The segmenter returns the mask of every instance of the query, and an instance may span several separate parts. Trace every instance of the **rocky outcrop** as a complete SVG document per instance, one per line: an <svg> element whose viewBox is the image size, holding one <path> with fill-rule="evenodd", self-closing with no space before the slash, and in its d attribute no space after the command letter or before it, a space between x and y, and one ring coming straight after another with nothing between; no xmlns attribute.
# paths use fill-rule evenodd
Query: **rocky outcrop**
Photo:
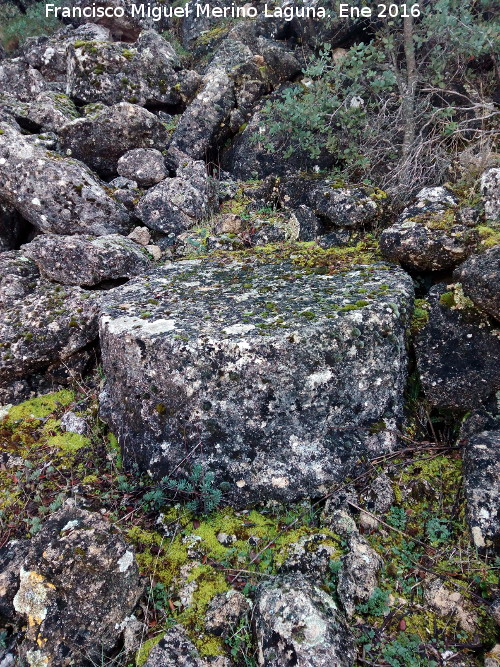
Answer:
<svg viewBox="0 0 500 667"><path fill-rule="evenodd" d="M473 255L456 269L453 278L461 283L465 295L471 299L477 307L500 321L500 245L492 248L479 255Z"/></svg>
<svg viewBox="0 0 500 667"><path fill-rule="evenodd" d="M124 153L132 149L151 148L164 148L168 138L168 133L161 121L153 114L137 105L124 102L108 108L104 107L85 117L71 121L60 128L59 133L62 146L66 153L83 162L103 176L108 177L116 174L118 161Z"/></svg>
<svg viewBox="0 0 500 667"><path fill-rule="evenodd" d="M271 498L290 500L321 493L325 486L344 476L362 452L379 452L393 446L393 439L385 432L370 436L368 426L383 419L394 425L401 415L406 366L404 337L413 291L410 278L395 267L361 266L346 274L311 276L289 264L261 266L194 261L173 264L106 295L101 320L101 344L107 383L102 399L103 415L119 437L127 464L133 461L156 476L166 475L186 461L186 452L192 452L192 459L213 470L219 483L226 481L228 500L240 504Z"/></svg>
<svg viewBox="0 0 500 667"><path fill-rule="evenodd" d="M166 233L179 234L208 216L214 207L214 194L212 185L208 177L205 165L201 160L194 162L188 159L183 162L178 168L176 177L163 180L157 185L149 190L139 201L136 208L136 213L138 217L148 228Z"/></svg>
<svg viewBox="0 0 500 667"><path fill-rule="evenodd" d="M36 70L32 68L22 59L18 58L19 59L5 60L0 61L0 91L12 95L21 101L28 102L36 97L42 92L47 91L47 85L42 75Z"/></svg>
<svg viewBox="0 0 500 667"><path fill-rule="evenodd" d="M126 231L128 223L128 215L125 209L111 198L103 185L78 161L64 158L33 143L5 123L0 123L0 199L11 205L28 221L42 231L63 234L88 233L98 235Z"/></svg>
<svg viewBox="0 0 500 667"><path fill-rule="evenodd" d="M487 221L495 223L500 223L500 168L496 167L486 170L481 178L481 192L484 204L485 216Z"/></svg>
<svg viewBox="0 0 500 667"><path fill-rule="evenodd" d="M120 176L124 177L136 182L141 187L150 187L162 181L168 175L163 156L158 150L142 147L144 148L135 148L125 153L118 161L117 170Z"/></svg>
<svg viewBox="0 0 500 667"><path fill-rule="evenodd" d="M174 49L154 31L145 31L134 44L99 41L90 41L76 42L68 47L68 61L67 94L85 103L100 102L110 105L124 101L140 105L174 105L185 104L192 99L200 82L199 74L189 71L181 71L180 63Z"/></svg>
<svg viewBox="0 0 500 667"><path fill-rule="evenodd" d="M2 280L2 291L8 295L0 317L0 387L4 387L14 380L62 363L69 363L71 358L90 344L97 338L97 318L99 294L86 292L76 287L63 288L47 281L34 279L34 272L28 260L19 255L10 258L8 269L9 275Z"/></svg>
<svg viewBox="0 0 500 667"><path fill-rule="evenodd" d="M55 667L62 667L70 661L78 665L90 664L114 648L119 638L121 624L131 613L143 590L132 548L126 545L118 531L100 515L66 506L46 521L41 530L29 543L29 550L18 572L19 587L13 601L14 608L24 621L29 621L25 639L20 648L20 658L32 667L51 664Z"/></svg>
<svg viewBox="0 0 500 667"><path fill-rule="evenodd" d="M416 203L405 209L396 222L381 233L380 240L380 247L385 257L392 261L400 263L403 267L417 271L438 271L453 268L473 253L479 239L476 232L460 222L457 218L456 198L444 188L425 188L418 194Z"/></svg>
<svg viewBox="0 0 500 667"><path fill-rule="evenodd" d="M105 281L127 278L146 272L152 265L151 259L145 250L132 240L119 235L109 235L95 238L78 236L64 237L46 234L37 237L27 245L22 246L21 252L35 262L44 278L67 285L93 286Z"/></svg>
<svg viewBox="0 0 500 667"><path fill-rule="evenodd" d="M440 284L432 288L429 294L429 322L415 340L418 368L423 388L426 396L433 406L458 410L469 410L478 406L493 393L500 388L500 373L498 362L500 347L498 332L492 321L475 309L473 303L465 297L459 286L447 286Z"/></svg>
<svg viewBox="0 0 500 667"><path fill-rule="evenodd" d="M269 667L288 667L291 663L305 667L351 667L354 663L355 653L351 634L333 599L320 588L312 584L305 578L296 575L276 579L272 579L259 587L255 605L254 620L258 651L257 658L259 665Z"/></svg>
<svg viewBox="0 0 500 667"><path fill-rule="evenodd" d="M467 519L475 546L482 549L488 546L492 546L495 552L500 546L500 491L498 483L500 476L500 430L494 431L485 431L474 436L466 443L464 454L465 476L465 489L467 500Z"/></svg>

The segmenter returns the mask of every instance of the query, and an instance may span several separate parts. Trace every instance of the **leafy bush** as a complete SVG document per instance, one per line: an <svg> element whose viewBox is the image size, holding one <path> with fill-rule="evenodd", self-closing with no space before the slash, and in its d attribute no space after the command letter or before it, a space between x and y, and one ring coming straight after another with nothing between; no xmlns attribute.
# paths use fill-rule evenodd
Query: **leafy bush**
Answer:
<svg viewBox="0 0 500 667"><path fill-rule="evenodd" d="M270 152L281 151L286 158L299 146L315 158L325 149L337 157L337 169L343 178L375 179L382 188L403 195L401 185L412 191L426 183L442 180L455 154L469 143L488 144L494 133L493 121L499 117L486 93L494 88L493 47L499 25L492 19L494 0L436 0L421 6L421 17L385 20L371 25L375 35L367 42L366 34L340 58L334 58L330 44L326 44L305 70L301 83L284 91L279 99L268 103L264 110L268 131L255 138Z"/></svg>

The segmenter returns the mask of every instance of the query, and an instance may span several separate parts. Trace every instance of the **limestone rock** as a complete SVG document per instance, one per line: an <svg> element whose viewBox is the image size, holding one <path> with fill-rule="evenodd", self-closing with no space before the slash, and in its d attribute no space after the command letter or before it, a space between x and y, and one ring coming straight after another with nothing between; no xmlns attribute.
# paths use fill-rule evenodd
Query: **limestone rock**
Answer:
<svg viewBox="0 0 500 667"><path fill-rule="evenodd" d="M34 291L39 277L39 271L35 264L30 260L17 251L8 251L0 254L0 305L3 309L8 307L16 301L21 302L24 296Z"/></svg>
<svg viewBox="0 0 500 667"><path fill-rule="evenodd" d="M251 603L243 594L238 591L232 589L225 593L221 593L215 596L210 603L205 618L205 628L207 632L220 636L226 637L230 636L241 617L251 610Z"/></svg>
<svg viewBox="0 0 500 667"><path fill-rule="evenodd" d="M500 320L500 245L492 248L479 255L473 255L455 270L454 279L461 283L464 293L473 301L476 306L498 320Z"/></svg>
<svg viewBox="0 0 500 667"><path fill-rule="evenodd" d="M128 214L124 208L113 200L98 180L80 163L74 160L67 160L38 146L4 123L0 123L0 198L12 205L24 218L42 231L66 234L89 233L98 235L126 231L128 224Z"/></svg>
<svg viewBox="0 0 500 667"><path fill-rule="evenodd" d="M272 498L288 501L324 492L327 486L345 475L361 453L389 451L395 444L383 434L369 435L367 426L384 418L389 426L401 417L406 371L405 331L413 297L412 280L399 269L382 266L360 266L347 273L335 275L311 275L289 264L249 265L211 261L185 261L167 265L146 276L105 294L100 328L103 360L107 381L101 404L103 415L123 444L125 463L134 462L157 477L168 474L185 460L185 452L194 449L193 459L214 472L217 483L227 482L227 501L241 504Z"/></svg>
<svg viewBox="0 0 500 667"><path fill-rule="evenodd" d="M495 167L485 171L481 178L481 192L484 204L485 216L487 221L495 223L500 223L500 167Z"/></svg>
<svg viewBox="0 0 500 667"><path fill-rule="evenodd" d="M222 70L218 70L206 76L200 91L182 116L172 136L171 146L182 151L195 160L206 159L209 149L215 146L218 139L225 134L224 128L227 123L230 111L235 107L234 86L227 74Z"/></svg>
<svg viewBox="0 0 500 667"><path fill-rule="evenodd" d="M465 465L465 488L467 500L467 518L475 546L481 548L492 545L494 550L500 546L500 491L498 483L500 476L500 430L494 431L485 431L471 438L465 447L464 461Z"/></svg>
<svg viewBox="0 0 500 667"><path fill-rule="evenodd" d="M0 91L10 94L22 101L28 102L43 92L47 90L47 84L41 74L36 70L32 68L21 58L0 61Z"/></svg>
<svg viewBox="0 0 500 667"><path fill-rule="evenodd" d="M291 663L303 667L351 667L354 663L355 653L350 632L333 599L321 589L299 576L289 576L282 579L278 578L259 586L254 615L255 631L258 648L257 660L259 665L269 667L288 667Z"/></svg>
<svg viewBox="0 0 500 667"><path fill-rule="evenodd" d="M133 241L117 234L98 237L82 236L61 236L44 234L37 237L27 245L22 246L22 253L36 263L42 276L52 281L68 285L94 286L104 281L131 277L147 271L151 264L146 252Z"/></svg>
<svg viewBox="0 0 500 667"><path fill-rule="evenodd" d="M20 586L14 599L14 609L30 621L25 640L20 648L20 657L31 666L49 664L54 667L64 667L70 659L76 664L97 661L117 644L120 634L120 625L130 614L143 591L143 585L140 579L133 549L126 544L116 529L99 515L66 506L46 521L41 530L31 541L28 554L20 570Z"/></svg>
<svg viewBox="0 0 500 667"><path fill-rule="evenodd" d="M349 535L348 542L349 551L342 559L342 566L339 573L338 594L346 613L349 618L353 616L356 604L362 602L367 602L377 586L377 575L383 564L381 557L370 547L364 538L354 531Z"/></svg>
<svg viewBox="0 0 500 667"><path fill-rule="evenodd" d="M420 271L438 271L453 268L473 253L479 239L476 231L463 223L456 206L456 199L449 191L441 187L425 188L418 193L415 204L406 208L394 224L383 231L380 237L380 246L383 253L389 260L396 262L409 269Z"/></svg>
<svg viewBox="0 0 500 667"><path fill-rule="evenodd" d="M84 162L90 167L104 176L116 175L118 160L131 149L162 148L167 142L168 132L156 116L140 106L123 102L109 108L105 108L83 118L77 119L63 126L59 131L62 146L68 154ZM152 184L146 173L146 183L132 175L128 177L141 185ZM143 157L146 165L152 160L147 152ZM121 173L122 177L128 175Z"/></svg>
<svg viewBox="0 0 500 667"><path fill-rule="evenodd" d="M177 169L177 177L163 180L144 195L137 204L136 213L139 218L148 228L167 233L179 234L209 215L213 206L213 189L207 174L205 164L200 161L194 162L189 160Z"/></svg>
<svg viewBox="0 0 500 667"><path fill-rule="evenodd" d="M29 540L13 540L0 549L0 623L13 624L15 621L16 612L13 605L13 601L19 587L19 576L20 570L28 552L29 544Z"/></svg>
<svg viewBox="0 0 500 667"><path fill-rule="evenodd" d="M61 126L72 120L79 115L75 106L71 100L64 94L46 91L39 94L29 102L22 102L10 95L0 95L0 106L11 114L22 126L34 131L53 132L57 132Z"/></svg>
<svg viewBox="0 0 500 667"><path fill-rule="evenodd" d="M17 378L21 378L60 362L71 363L69 360L97 338L97 316L100 294L85 292L76 287L64 287L41 280L36 281L28 287L21 276L15 276L11 286L17 282L17 286L27 287L28 292L11 300L2 310L0 318L0 338L2 345L0 356L0 387L4 387Z"/></svg>
<svg viewBox="0 0 500 667"><path fill-rule="evenodd" d="M174 105L185 104L192 99L200 82L200 77L196 72L180 71L180 63L174 49L154 31L144 31L135 44L99 41L78 42L68 47L68 63L67 94L85 103L100 102L110 105L125 101L141 105Z"/></svg>
<svg viewBox="0 0 500 667"><path fill-rule="evenodd" d="M491 320L474 309L472 302L465 299L459 288L452 285L450 289L440 283L432 288L429 294L430 309L428 323L417 337L415 341L418 368L425 395L433 406L458 410L469 410L478 406L483 401L500 388L500 372L498 361L500 350L498 331Z"/></svg>
<svg viewBox="0 0 500 667"><path fill-rule="evenodd" d="M142 187L149 187L161 181L167 176L167 172L164 159L161 153L157 150L149 148L136 148L130 150L120 157L117 170L119 175L132 180Z"/></svg>
<svg viewBox="0 0 500 667"><path fill-rule="evenodd" d="M161 641L152 649L143 667L208 667L208 663L200 658L198 651L188 637L184 628L180 625L176 625L168 630Z"/></svg>

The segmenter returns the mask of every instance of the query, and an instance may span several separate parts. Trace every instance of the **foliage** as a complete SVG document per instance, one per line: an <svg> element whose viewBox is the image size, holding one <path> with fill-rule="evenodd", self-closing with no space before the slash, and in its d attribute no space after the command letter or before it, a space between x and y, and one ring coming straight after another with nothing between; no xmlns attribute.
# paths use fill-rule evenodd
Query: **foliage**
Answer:
<svg viewBox="0 0 500 667"><path fill-rule="evenodd" d="M211 471L205 472L200 464L195 464L186 478L177 479L163 478L161 484L165 492L169 491L184 498L188 498L186 505L187 510L204 514L208 514L216 509L220 504L222 497L222 493L221 489L214 487L214 482L215 476Z"/></svg>
<svg viewBox="0 0 500 667"><path fill-rule="evenodd" d="M62 26L59 20L53 17L45 17L45 3L36 3L27 8L26 13L22 13L13 3L8 2L0 7L0 44L9 51L14 49L21 44L29 37L43 35L49 35ZM61 1L53 0L54 5L59 6Z"/></svg>
<svg viewBox="0 0 500 667"><path fill-rule="evenodd" d="M357 610L361 613L371 616L377 617L380 616L385 616L389 611L388 600L389 602L389 596L388 592L384 591L377 587L372 594L366 603L357 606Z"/></svg>
<svg viewBox="0 0 500 667"><path fill-rule="evenodd" d="M494 88L494 71L492 59L487 74L484 67L493 52L498 25L493 19L494 0L438 0L423 7L420 18L384 20L372 25L374 36L369 41L363 36L341 57L333 58L331 45L326 43L305 69L303 81L284 91L277 100L268 102L264 109L264 125L253 139L270 152L280 152L287 158L299 147L315 159L324 151L336 155L338 172L347 179L374 179L393 194L397 192L403 198L410 193L401 191L401 185L413 190L428 182L443 179L455 152L462 150L467 143L488 143L498 114L487 98L487 91ZM481 76L475 74L483 62Z"/></svg>
<svg viewBox="0 0 500 667"><path fill-rule="evenodd" d="M437 667L438 663L434 660L430 659L426 656L425 651L421 651L422 641L418 635L401 633L397 638L383 647L382 652L385 661L392 667Z"/></svg>

